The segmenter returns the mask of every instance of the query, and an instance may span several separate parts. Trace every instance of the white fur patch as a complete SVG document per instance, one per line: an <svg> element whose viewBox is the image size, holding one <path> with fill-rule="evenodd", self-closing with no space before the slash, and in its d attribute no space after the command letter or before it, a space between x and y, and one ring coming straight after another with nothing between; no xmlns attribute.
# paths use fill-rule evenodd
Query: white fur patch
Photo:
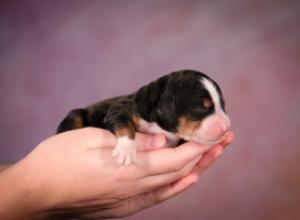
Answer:
<svg viewBox="0 0 300 220"><path fill-rule="evenodd" d="M136 148L134 140L131 139L126 136L125 136L117 139L117 144L114 149L113 152L113 157L116 157L117 159L118 164L124 164L128 166L132 163L136 162Z"/></svg>
<svg viewBox="0 0 300 220"><path fill-rule="evenodd" d="M157 123L153 122L148 122L142 119L140 119L138 123L139 123L139 126L138 131L151 134L163 134L165 135L167 139L167 143L168 147L172 147L176 146L180 138L178 136L171 132L165 130L160 127Z"/></svg>
<svg viewBox="0 0 300 220"><path fill-rule="evenodd" d="M221 98L214 84L209 80L205 78L203 78L202 81L203 84L206 89L210 94L212 98L212 100L215 105L216 111L220 111L222 110L221 105Z"/></svg>
<svg viewBox="0 0 300 220"><path fill-rule="evenodd" d="M212 98L212 100L215 106L215 110L217 114L219 114L223 117L226 122L229 128L230 126L230 120L226 113L223 110L221 106L221 98L217 89L213 83L209 80L203 77L202 82L204 86L210 94Z"/></svg>

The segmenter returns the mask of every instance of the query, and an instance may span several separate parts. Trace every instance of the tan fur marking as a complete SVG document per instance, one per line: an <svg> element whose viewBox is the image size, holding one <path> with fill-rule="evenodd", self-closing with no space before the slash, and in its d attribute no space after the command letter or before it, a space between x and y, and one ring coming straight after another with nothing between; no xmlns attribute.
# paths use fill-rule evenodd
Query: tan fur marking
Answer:
<svg viewBox="0 0 300 220"><path fill-rule="evenodd" d="M84 127L83 119L80 117L76 117L73 122L74 123L74 127L76 128L80 128Z"/></svg>
<svg viewBox="0 0 300 220"><path fill-rule="evenodd" d="M120 128L115 131L116 135L118 138L126 136L130 138L130 139L134 139L135 135L135 130L132 124L129 124L128 127L124 127Z"/></svg>
<svg viewBox="0 0 300 220"><path fill-rule="evenodd" d="M212 101L209 99L203 99L203 106L208 109L212 107L213 105Z"/></svg>
<svg viewBox="0 0 300 220"><path fill-rule="evenodd" d="M135 129L139 128L140 124L139 126L139 122L141 118L137 115L133 115L132 118L132 120L134 128L137 128Z"/></svg>
<svg viewBox="0 0 300 220"><path fill-rule="evenodd" d="M177 129L177 133L182 137L189 137L191 138L195 130L198 129L201 124L199 121L192 121L187 118L188 117L182 116L184 117L179 118L179 123Z"/></svg>

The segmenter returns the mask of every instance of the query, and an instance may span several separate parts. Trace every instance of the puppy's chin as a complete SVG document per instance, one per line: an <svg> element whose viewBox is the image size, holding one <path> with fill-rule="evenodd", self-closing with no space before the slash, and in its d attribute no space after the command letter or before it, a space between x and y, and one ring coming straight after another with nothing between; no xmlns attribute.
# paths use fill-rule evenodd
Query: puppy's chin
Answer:
<svg viewBox="0 0 300 220"><path fill-rule="evenodd" d="M221 134L216 137L210 137L209 135L203 134L195 133L190 137L185 139L190 139L186 141L193 141L203 145L214 145L222 142L228 133L229 131L227 133Z"/></svg>

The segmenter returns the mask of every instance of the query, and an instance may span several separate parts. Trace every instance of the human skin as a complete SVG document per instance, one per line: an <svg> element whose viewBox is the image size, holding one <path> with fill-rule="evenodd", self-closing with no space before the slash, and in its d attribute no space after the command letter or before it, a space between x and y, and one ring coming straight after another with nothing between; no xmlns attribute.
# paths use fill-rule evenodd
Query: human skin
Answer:
<svg viewBox="0 0 300 220"><path fill-rule="evenodd" d="M67 132L52 136L41 143L28 155L22 160L0 173L0 219L67 219L71 218L84 219L99 219L125 217L146 208L153 206L170 198L185 190L198 181L199 175L213 163L217 157L221 155L224 149L233 139L233 134L229 133L221 143L212 147L200 145L192 142L186 143L176 148L164 148L167 139L162 135L150 135L138 133L135 141L138 149L138 161L130 166L120 166L111 155L113 148L116 144L116 139L114 135L106 130L94 128L85 128Z"/></svg>

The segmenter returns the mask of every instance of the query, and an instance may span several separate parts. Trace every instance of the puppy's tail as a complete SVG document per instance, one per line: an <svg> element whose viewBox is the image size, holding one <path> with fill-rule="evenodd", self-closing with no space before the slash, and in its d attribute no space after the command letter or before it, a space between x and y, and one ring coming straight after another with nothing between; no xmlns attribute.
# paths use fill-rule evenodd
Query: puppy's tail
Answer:
<svg viewBox="0 0 300 220"><path fill-rule="evenodd" d="M58 127L56 133L59 133L75 129L82 128L86 126L87 126L87 110L85 109L75 109L71 111L68 114L62 121Z"/></svg>

